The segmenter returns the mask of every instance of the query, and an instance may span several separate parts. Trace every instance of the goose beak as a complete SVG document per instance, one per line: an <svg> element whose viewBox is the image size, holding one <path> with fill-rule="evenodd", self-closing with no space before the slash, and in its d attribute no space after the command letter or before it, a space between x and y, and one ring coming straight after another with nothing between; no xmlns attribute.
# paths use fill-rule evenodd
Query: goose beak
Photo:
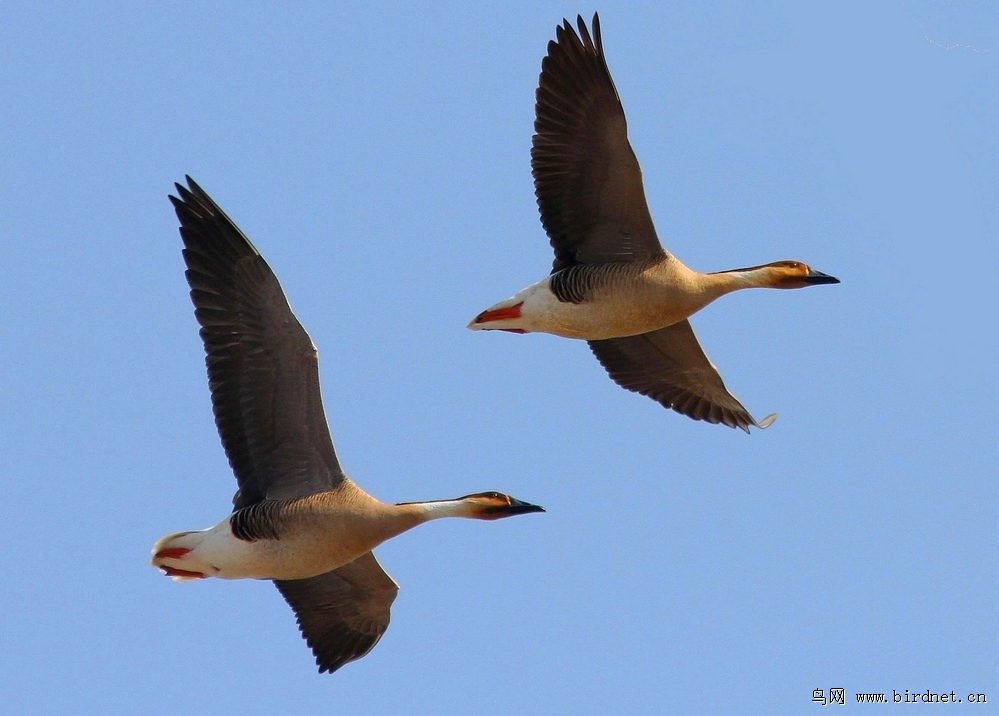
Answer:
<svg viewBox="0 0 999 716"><path fill-rule="evenodd" d="M841 281L833 276L811 269L804 279L808 285L828 284L837 284Z"/></svg>
<svg viewBox="0 0 999 716"><path fill-rule="evenodd" d="M509 515L514 515L538 512L546 512L545 508L529 503L515 499L511 497L509 506L498 508L504 516Z"/></svg>

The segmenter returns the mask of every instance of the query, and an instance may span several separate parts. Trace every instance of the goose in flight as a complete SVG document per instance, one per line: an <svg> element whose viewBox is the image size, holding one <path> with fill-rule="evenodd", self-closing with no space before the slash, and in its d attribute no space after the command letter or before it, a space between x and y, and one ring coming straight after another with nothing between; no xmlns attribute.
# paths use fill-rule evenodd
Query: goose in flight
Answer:
<svg viewBox="0 0 999 716"><path fill-rule="evenodd" d="M593 353L615 382L691 418L745 429L769 426L776 414L757 422L723 384L722 379L701 348L687 319L720 296L741 289L759 287L788 289L840 282L795 259L713 273L692 271L660 245L646 202L640 167L628 140L625 115L604 57L598 16L594 13L591 36L583 19L577 15L578 35L566 19L556 30L556 40L549 43L536 94L536 116L531 158L535 189L541 220L555 254L551 275L478 314L467 327L476 330L502 330L516 333L543 332L587 341Z"/></svg>
<svg viewBox="0 0 999 716"><path fill-rule="evenodd" d="M187 278L204 347L214 416L221 441L238 484L231 514L212 528L168 534L153 545L151 563L173 579L271 579L295 613L300 630L314 654L320 672L331 672L369 652L386 630L398 587L377 562L371 550L382 542L429 520L451 516L489 520L545 510L497 492L477 493L451 500L386 504L368 495L343 473L334 449L321 401L316 347L292 312L275 275L249 240L189 176L187 188L176 184L179 198L171 196L180 224Z"/></svg>

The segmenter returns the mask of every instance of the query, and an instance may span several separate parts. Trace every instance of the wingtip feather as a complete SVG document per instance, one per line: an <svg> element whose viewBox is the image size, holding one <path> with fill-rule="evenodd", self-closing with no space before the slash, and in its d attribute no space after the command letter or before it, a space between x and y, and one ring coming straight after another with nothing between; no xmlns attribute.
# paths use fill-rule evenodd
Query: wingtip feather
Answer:
<svg viewBox="0 0 999 716"><path fill-rule="evenodd" d="M777 419L778 415L777 413L772 413L761 420L756 426L760 429L765 429L769 427Z"/></svg>

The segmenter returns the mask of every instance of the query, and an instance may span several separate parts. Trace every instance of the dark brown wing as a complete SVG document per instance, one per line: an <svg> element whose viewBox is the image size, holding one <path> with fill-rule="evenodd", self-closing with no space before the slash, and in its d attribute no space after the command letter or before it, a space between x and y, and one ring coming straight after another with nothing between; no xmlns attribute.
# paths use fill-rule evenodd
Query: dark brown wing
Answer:
<svg viewBox="0 0 999 716"><path fill-rule="evenodd" d="M532 170L541 220L555 251L553 272L574 264L643 260L665 253L657 237L645 198L640 167L628 140L624 113L604 58L597 14L593 17L593 40L582 18L578 17L579 36L566 19L556 30L557 41L549 41L548 55L544 58L536 96L536 117L532 151Z"/></svg>
<svg viewBox="0 0 999 716"><path fill-rule="evenodd" d="M390 619L390 608L398 592L398 586L383 570L372 553L368 552L347 565L315 577L299 580L275 580L275 584L296 615L301 632L315 656L319 671L332 673L345 664L364 656L374 647L388 627Z"/></svg>
<svg viewBox="0 0 999 716"><path fill-rule="evenodd" d="M699 345L688 321L684 320L663 329L628 337L589 341L590 348L613 380L624 388L650 397L664 406L694 419L741 428L749 433L749 426L765 428L777 417L774 413L758 423L735 397L728 392L720 376Z"/></svg>
<svg viewBox="0 0 999 716"><path fill-rule="evenodd" d="M190 189L176 184L180 199L170 196L180 222L188 280L204 346L214 415L220 438L240 488L233 499L235 510L268 499L290 499L330 489L344 478L331 440L320 396L317 352L309 336L293 314L278 281L254 246L201 188L187 176Z"/></svg>

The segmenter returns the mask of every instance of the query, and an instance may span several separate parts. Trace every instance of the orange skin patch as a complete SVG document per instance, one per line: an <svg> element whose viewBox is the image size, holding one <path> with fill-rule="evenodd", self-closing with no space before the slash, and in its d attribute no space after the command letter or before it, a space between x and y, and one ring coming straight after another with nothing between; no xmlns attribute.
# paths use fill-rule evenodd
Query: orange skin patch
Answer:
<svg viewBox="0 0 999 716"><path fill-rule="evenodd" d="M166 558L177 559L190 552L192 550L185 548L169 548L158 551L155 555L155 558Z"/></svg>
<svg viewBox="0 0 999 716"><path fill-rule="evenodd" d="M513 319L521 317L521 310L524 303L520 303L513 306L492 310L488 310L481 313L475 318L475 323L482 323L500 320Z"/></svg>

